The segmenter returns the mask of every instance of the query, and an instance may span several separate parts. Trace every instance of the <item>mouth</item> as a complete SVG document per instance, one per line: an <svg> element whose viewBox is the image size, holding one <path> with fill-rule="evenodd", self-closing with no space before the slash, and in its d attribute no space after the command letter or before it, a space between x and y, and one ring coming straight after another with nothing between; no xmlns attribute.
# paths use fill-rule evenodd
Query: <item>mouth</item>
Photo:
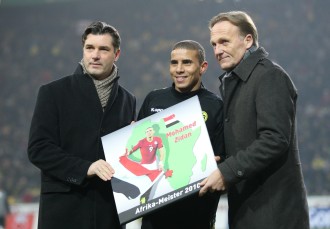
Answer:
<svg viewBox="0 0 330 229"><path fill-rule="evenodd" d="M99 63L90 63L89 65L92 67L98 67L102 65Z"/></svg>
<svg viewBox="0 0 330 229"><path fill-rule="evenodd" d="M220 62L227 58L228 57L218 56L218 61Z"/></svg>
<svg viewBox="0 0 330 229"><path fill-rule="evenodd" d="M184 76L177 76L175 77L177 82L182 82L188 77Z"/></svg>

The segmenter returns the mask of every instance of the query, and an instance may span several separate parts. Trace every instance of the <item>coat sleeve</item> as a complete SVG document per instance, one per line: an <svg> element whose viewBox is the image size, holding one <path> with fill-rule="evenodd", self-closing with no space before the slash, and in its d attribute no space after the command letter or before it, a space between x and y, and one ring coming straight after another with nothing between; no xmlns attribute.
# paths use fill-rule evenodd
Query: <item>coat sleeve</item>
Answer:
<svg viewBox="0 0 330 229"><path fill-rule="evenodd" d="M78 185L82 183L86 176L88 168L92 164L90 162L74 156L65 151L62 147L61 149L60 134L58 102L54 98L51 92L50 87L46 85L40 88L38 94L35 108L31 123L28 146L28 157L31 162L42 171L42 173L48 176L64 182Z"/></svg>

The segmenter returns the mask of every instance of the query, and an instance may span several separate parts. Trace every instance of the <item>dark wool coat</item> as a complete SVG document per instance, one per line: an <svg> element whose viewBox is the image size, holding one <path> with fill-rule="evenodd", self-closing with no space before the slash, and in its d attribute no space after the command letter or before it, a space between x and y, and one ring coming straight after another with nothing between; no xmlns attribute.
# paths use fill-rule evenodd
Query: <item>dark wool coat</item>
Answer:
<svg viewBox="0 0 330 229"><path fill-rule="evenodd" d="M111 182L105 182L97 177L91 178L86 178L88 169L92 162L105 158L101 141L101 137L130 124L135 119L136 101L135 97L118 84L118 76L114 83L105 111L103 112L94 83L88 75L82 73L82 69L79 65L74 75L68 76L40 87L31 125L28 149L28 155L31 162L41 170L41 191L38 229L70 229L74 228L85 229L110 229L120 228L112 191Z"/></svg>
<svg viewBox="0 0 330 229"><path fill-rule="evenodd" d="M230 229L309 229L309 218L305 187L302 174L296 135L296 109L297 91L287 73L279 66L267 59L268 54L262 47L249 56L234 69L231 77L225 79L224 116L224 133L227 158L219 167L228 186L229 220Z"/></svg>

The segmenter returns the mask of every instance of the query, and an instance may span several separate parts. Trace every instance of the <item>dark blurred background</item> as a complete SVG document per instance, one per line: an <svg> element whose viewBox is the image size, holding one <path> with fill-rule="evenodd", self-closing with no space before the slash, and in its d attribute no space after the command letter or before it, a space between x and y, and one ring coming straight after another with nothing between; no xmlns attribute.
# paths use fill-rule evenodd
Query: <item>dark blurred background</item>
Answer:
<svg viewBox="0 0 330 229"><path fill-rule="evenodd" d="M204 77L204 84L212 91L218 94L218 76L222 73L214 57L209 41L208 20L220 11L237 10L244 10L251 14L258 28L260 45L266 48L271 58L283 66L291 76L299 92L297 116L301 159L308 195L330 195L330 89L329 65L330 37L330 18L329 14L330 2L313 0L233 0L92 0L1 0L0 5L0 188L6 192L11 204L38 202L40 180L39 171L29 163L26 152L30 122L39 86L72 73L82 57L81 34L83 30L91 21L98 20L106 21L118 29L122 37L121 56L118 63L121 84L136 95L139 109L146 94L153 89L167 86L171 83L168 71L170 50L174 43L183 39L195 39L205 46L209 67Z"/></svg>

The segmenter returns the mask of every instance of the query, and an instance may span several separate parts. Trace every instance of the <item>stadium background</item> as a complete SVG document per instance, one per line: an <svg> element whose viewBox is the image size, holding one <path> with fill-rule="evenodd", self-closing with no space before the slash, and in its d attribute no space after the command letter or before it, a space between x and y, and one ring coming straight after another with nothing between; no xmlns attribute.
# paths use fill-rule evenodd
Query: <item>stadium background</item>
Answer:
<svg viewBox="0 0 330 229"><path fill-rule="evenodd" d="M122 52L118 64L121 77L120 82L137 96L139 108L146 94L152 89L167 86L171 83L168 73L169 54L172 44L183 39L195 39L205 46L209 67L203 81L206 87L218 94L218 78L221 73L215 60L209 41L208 22L211 17L221 11L234 10L244 10L251 14L258 28L260 45L270 52L270 57L282 65L291 76L298 90L298 137L305 181L308 192L311 211L310 215L313 228L330 228L330 121L330 79L329 75L330 35L330 2L318 0L189 0L104 0L0 0L0 190L6 193L12 212L16 214L34 212L37 208L40 180L39 171L28 162L26 151L29 126L39 85L72 73L81 57L82 52L80 37L84 27L94 20L103 20L115 26L120 32L122 39ZM224 224L226 207L223 199L219 207L219 220Z"/></svg>

